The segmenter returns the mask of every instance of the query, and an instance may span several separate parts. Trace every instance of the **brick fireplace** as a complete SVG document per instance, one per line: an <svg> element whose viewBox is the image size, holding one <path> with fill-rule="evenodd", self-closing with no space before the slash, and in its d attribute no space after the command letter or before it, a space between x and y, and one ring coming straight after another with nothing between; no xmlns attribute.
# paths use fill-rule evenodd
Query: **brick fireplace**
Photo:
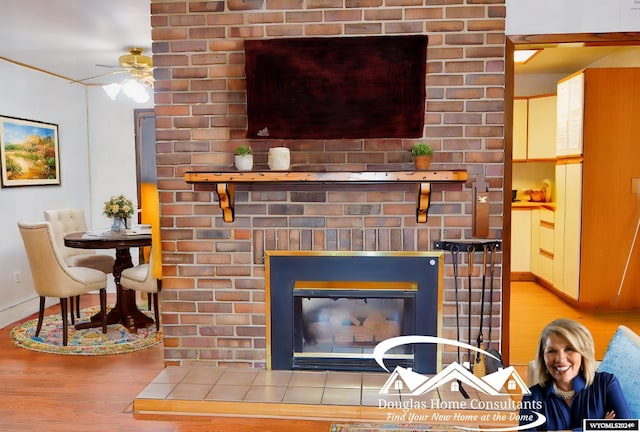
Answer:
<svg viewBox="0 0 640 432"><path fill-rule="evenodd" d="M265 251L411 252L429 251L434 241L471 239L471 204L473 183L478 175L485 177L490 189L490 238L501 239L504 165L504 0L365 0L268 0L188 1L152 0L151 9L155 87L158 189L160 194L164 280L161 304L165 362L169 365L198 365L244 367L267 367L267 337ZM247 139L246 92L244 77L244 39L304 37L346 37L428 34L424 132L421 138L330 139L298 139L276 140ZM433 186L427 224L416 224L416 191L414 185L400 184L307 185L257 184L237 185L235 192L235 221L224 223L216 194L184 182L185 171L231 170L234 150L239 144L250 144L254 148L256 169L266 168L268 148L281 144L291 149L292 169L363 171L412 170L409 148L417 141L427 141L436 149L431 168L443 170L464 169L470 174L468 183ZM442 311L443 319L442 336L455 338L452 268L449 256L445 256ZM473 286L473 310L460 312L477 315L480 286ZM494 317L501 323L500 302L496 299ZM493 335L501 335L496 325Z"/></svg>

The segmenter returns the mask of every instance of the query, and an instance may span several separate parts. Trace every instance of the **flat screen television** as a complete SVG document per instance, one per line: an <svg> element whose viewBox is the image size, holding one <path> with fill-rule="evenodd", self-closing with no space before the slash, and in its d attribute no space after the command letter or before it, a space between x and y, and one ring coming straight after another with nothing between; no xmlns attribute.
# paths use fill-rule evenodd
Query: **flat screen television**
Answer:
<svg viewBox="0 0 640 432"><path fill-rule="evenodd" d="M428 39L426 35L404 36L344 37L340 38L295 38L245 41L248 128L246 137L268 139L346 139L369 138L414 138L423 136L425 105L426 50Z"/></svg>

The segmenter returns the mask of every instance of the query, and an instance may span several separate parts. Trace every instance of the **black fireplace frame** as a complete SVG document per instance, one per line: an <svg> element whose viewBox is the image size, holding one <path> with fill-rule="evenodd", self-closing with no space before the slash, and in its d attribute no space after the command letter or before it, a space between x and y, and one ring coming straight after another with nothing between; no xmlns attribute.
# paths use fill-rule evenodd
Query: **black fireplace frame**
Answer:
<svg viewBox="0 0 640 432"><path fill-rule="evenodd" d="M360 360L351 362L347 359L330 359L312 362L307 360L301 362L294 359L295 338L291 330L294 326L294 283L303 280L378 282L408 281L417 285L417 290L410 294L394 294L412 298L414 316L409 318L415 322L415 335L441 336L442 323L444 255L442 251L430 252L358 252L294 251L265 251L265 262L267 345L267 366L273 370L311 369L334 370L352 370L356 369L382 371L373 359L364 362ZM403 366L412 368L419 373L437 373L441 364L441 353L434 344L418 344L413 347L413 359L409 363L403 362ZM363 294L353 291L347 291L340 294L357 298ZM394 367L393 360L385 360L385 365ZM283 335L290 334L290 338Z"/></svg>

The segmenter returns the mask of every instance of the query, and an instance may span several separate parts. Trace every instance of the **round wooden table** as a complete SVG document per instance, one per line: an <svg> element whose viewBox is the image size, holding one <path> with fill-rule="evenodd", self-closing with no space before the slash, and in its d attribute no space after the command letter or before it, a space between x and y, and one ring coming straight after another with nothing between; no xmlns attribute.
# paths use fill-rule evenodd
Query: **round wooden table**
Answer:
<svg viewBox="0 0 640 432"><path fill-rule="evenodd" d="M116 255L113 270L113 275L116 287L116 303L106 316L107 325L119 323L133 333L139 328L144 328L154 323L153 319L141 312L136 305L135 291L123 288L120 283L121 274L124 269L133 267L130 251L130 247L143 247L151 245L151 234L140 234L132 235L107 231L97 234L89 232L80 232L68 234L64 238L64 242L67 247L87 249L116 249ZM99 314L92 316L90 322L77 324L75 329L83 329L103 326Z"/></svg>

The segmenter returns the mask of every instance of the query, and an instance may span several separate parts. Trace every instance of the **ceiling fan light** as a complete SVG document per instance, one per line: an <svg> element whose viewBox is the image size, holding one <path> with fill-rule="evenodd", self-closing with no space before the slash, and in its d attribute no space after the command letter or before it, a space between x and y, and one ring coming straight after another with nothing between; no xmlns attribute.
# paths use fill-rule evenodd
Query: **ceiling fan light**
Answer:
<svg viewBox="0 0 640 432"><path fill-rule="evenodd" d="M139 80L133 79L127 79L123 84L122 89L125 94L139 103L143 103L148 101L150 97L145 87Z"/></svg>
<svg viewBox="0 0 640 432"><path fill-rule="evenodd" d="M137 95L133 98L135 102L140 103L144 103L146 102L151 98L145 89L142 89L141 93Z"/></svg>
<svg viewBox="0 0 640 432"><path fill-rule="evenodd" d="M103 85L102 87L105 92L110 98L111 100L115 100L119 92L120 92L121 86L119 83L111 83L113 84Z"/></svg>
<svg viewBox="0 0 640 432"><path fill-rule="evenodd" d="M136 95L140 93L141 90L143 90L142 86L137 80L133 79L129 79L125 80L122 86L122 91L128 96L134 99Z"/></svg>

